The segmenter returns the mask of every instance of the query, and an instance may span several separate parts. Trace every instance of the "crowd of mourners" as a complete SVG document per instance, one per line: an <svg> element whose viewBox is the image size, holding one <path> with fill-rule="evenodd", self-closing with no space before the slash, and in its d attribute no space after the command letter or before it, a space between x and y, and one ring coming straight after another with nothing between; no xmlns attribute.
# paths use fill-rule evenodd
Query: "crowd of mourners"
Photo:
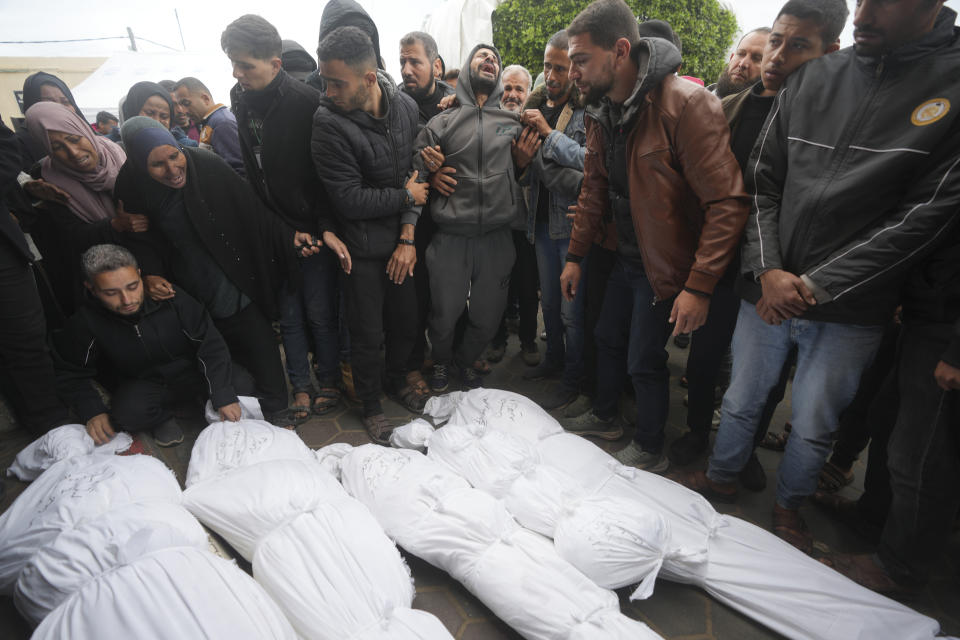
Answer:
<svg viewBox="0 0 960 640"><path fill-rule="evenodd" d="M137 82L120 100L119 117L102 111L90 125L64 82L44 72L33 73L23 85L24 129L0 131L4 215L0 216L0 353L5 389L22 424L38 432L79 420L98 444L120 431L149 431L160 447L183 441L178 410L208 400L224 421L242 418L238 396L258 397L266 421L289 429L351 397L373 442L387 443L394 424L383 415L383 393L416 414L432 394L480 387L516 327L527 380L551 380L542 402L570 432L617 441L629 421L633 440L615 456L621 463L671 477L716 501L735 502L740 488L759 492L767 483L755 448L782 449L771 522L775 534L808 553L814 540L798 510L808 497L877 545L877 554L832 556L833 567L879 592L907 591L923 586L955 523L960 487L960 30L943 0L858 0L853 18L855 46L840 50L839 37L849 17L845 0L788 0L773 22L741 37L715 85L682 75L682 44L666 21L638 21L623 0L595 0L544 44L542 70L507 64L493 44L478 43L457 69L447 70L430 33L410 32L386 55L373 20L354 0L330 0L323 11L316 59L258 15L245 15L228 24L220 39L236 80L226 105L199 78ZM688 432L665 446L669 383L666 345L671 338L689 350L685 376ZM870 443L864 495L854 502L835 493L853 480L853 463ZM783 434L766 429L792 377L792 417ZM384 71L384 57L399 54L400 84ZM546 348L540 354L537 316L542 311ZM621 419L621 403L636 413Z"/></svg>

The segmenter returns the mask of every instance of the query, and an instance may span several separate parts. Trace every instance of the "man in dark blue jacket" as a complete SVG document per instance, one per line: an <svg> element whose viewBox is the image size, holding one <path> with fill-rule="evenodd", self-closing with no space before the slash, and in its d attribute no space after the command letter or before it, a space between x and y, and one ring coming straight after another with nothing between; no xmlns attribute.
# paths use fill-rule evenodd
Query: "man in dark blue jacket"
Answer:
<svg viewBox="0 0 960 640"><path fill-rule="evenodd" d="M427 185L416 181L417 173L410 173L414 139L417 131L418 111L414 100L396 88L395 82L385 73L377 70L376 54L370 38L358 27L338 27L323 39L318 49L319 71L328 88L315 115L312 142L314 163L335 208L338 238L324 238L328 245L337 246L341 265L348 275L346 279L347 320L350 331L352 363L355 387L363 405L363 424L374 441L387 443L392 426L383 413L380 401L380 347L385 331L387 391L411 411L421 411L428 395L409 381L407 367L414 344L417 324L417 300L413 277L416 258L414 235L420 208L426 201Z"/></svg>
<svg viewBox="0 0 960 640"><path fill-rule="evenodd" d="M226 344L202 305L183 291L168 300L156 301L144 294L143 282L135 259L129 251L116 245L95 245L84 253L81 260L86 285L91 297L54 337L60 391L86 425L87 431L98 445L112 438L117 427L129 431L151 430L158 446L172 446L183 441L183 432L170 409L177 401L207 394L222 420L240 420L241 414L237 393L250 393L254 384L249 374L232 363ZM111 406L109 410L91 383L97 375L116 378L118 382L111 390Z"/></svg>

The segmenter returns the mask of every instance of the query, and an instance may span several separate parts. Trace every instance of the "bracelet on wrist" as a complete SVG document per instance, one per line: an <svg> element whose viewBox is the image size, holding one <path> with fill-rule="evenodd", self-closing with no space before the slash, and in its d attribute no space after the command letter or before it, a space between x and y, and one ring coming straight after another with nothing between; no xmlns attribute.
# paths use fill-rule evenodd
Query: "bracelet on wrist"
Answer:
<svg viewBox="0 0 960 640"><path fill-rule="evenodd" d="M411 246L415 246L415 240L411 239L401 238L399 238L397 242L398 244Z"/></svg>

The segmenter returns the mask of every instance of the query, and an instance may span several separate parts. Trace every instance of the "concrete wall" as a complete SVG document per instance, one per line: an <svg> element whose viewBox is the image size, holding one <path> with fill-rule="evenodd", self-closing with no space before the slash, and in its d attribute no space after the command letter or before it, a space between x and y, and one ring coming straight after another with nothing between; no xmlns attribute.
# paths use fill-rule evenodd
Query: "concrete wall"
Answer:
<svg viewBox="0 0 960 640"><path fill-rule="evenodd" d="M72 88L79 84L106 61L107 57L0 57L0 114L7 126L13 127L11 117L23 117L15 92L22 92L23 82L28 76L38 71L43 71L57 76Z"/></svg>

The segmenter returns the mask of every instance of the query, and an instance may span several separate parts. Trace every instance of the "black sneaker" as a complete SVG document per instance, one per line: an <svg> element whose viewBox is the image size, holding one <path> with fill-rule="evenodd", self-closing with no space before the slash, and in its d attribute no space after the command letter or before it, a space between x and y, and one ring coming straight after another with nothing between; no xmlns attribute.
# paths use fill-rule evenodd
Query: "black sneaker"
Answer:
<svg viewBox="0 0 960 640"><path fill-rule="evenodd" d="M690 464L699 458L707 449L709 445L709 438L708 434L703 434L692 431L689 431L679 438L672 442L668 450L670 461L674 464L680 466L685 466Z"/></svg>
<svg viewBox="0 0 960 640"><path fill-rule="evenodd" d="M447 390L449 385L449 380L448 365L445 364L435 363L430 378L430 385L433 392L439 393Z"/></svg>
<svg viewBox="0 0 960 640"><path fill-rule="evenodd" d="M528 370L522 374L522 378L526 380L534 380L532 381L555 378L562 372L563 368L562 364L557 364L547 361L543 361L538 365Z"/></svg>
<svg viewBox="0 0 960 640"><path fill-rule="evenodd" d="M506 349L506 344L501 345L490 346L485 355L486 360L493 363L499 363L504 357Z"/></svg>
<svg viewBox="0 0 960 640"><path fill-rule="evenodd" d="M616 440L623 436L623 429L620 421L616 418L612 418L608 420L603 420L596 416L593 411L588 411L580 416L560 421L561 426L568 432L584 436L593 436L608 440Z"/></svg>
<svg viewBox="0 0 960 640"><path fill-rule="evenodd" d="M483 377L472 367L465 367L460 369L460 374L462 389L466 391L479 388L483 386Z"/></svg>
<svg viewBox="0 0 960 640"><path fill-rule="evenodd" d="M754 492L762 492L766 487L766 477L765 472L755 452L753 452L738 476L741 484L744 488Z"/></svg>
<svg viewBox="0 0 960 640"><path fill-rule="evenodd" d="M562 385L558 385L547 395L543 399L539 404L543 409L548 411L563 408L567 406L577 399L579 394L577 390L568 388Z"/></svg>
<svg viewBox="0 0 960 640"><path fill-rule="evenodd" d="M183 432L179 424L175 418L171 418L160 425L154 428L152 433L155 443L160 447L171 447L179 444L183 442L184 436Z"/></svg>
<svg viewBox="0 0 960 640"><path fill-rule="evenodd" d="M526 365L531 367L536 366L541 363L541 357L536 342L521 345L521 350L522 358Z"/></svg>

